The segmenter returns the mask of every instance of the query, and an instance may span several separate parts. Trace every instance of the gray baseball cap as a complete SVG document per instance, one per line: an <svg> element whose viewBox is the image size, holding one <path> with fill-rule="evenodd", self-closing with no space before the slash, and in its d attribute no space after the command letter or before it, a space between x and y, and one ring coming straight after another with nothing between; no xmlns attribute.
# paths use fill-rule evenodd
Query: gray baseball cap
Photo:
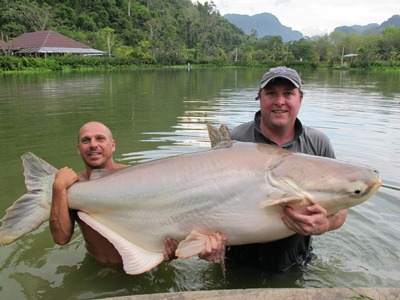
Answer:
<svg viewBox="0 0 400 300"><path fill-rule="evenodd" d="M262 89L272 80L276 78L284 78L288 80L294 84L297 88L301 89L301 79L299 75L296 70L283 66L279 66L279 67L272 68L267 72L264 74L261 80L260 87Z"/></svg>

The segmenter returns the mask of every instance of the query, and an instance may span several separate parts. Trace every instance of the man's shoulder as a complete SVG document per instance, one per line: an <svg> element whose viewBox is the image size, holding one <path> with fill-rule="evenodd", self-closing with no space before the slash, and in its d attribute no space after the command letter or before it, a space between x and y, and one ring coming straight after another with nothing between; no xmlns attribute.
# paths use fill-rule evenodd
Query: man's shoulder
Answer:
<svg viewBox="0 0 400 300"><path fill-rule="evenodd" d="M254 132L254 121L250 121L250 122L245 123L237 126L233 128L230 132L231 139L241 141L246 141L250 139L252 139Z"/></svg>
<svg viewBox="0 0 400 300"><path fill-rule="evenodd" d="M303 125L303 135L308 138L310 139L317 140L322 140L329 141L329 139L326 134L319 130L312 127L306 126Z"/></svg>
<svg viewBox="0 0 400 300"><path fill-rule="evenodd" d="M112 169L116 169L125 168L129 166L122 164L116 164L114 168Z"/></svg>
<svg viewBox="0 0 400 300"><path fill-rule="evenodd" d="M303 126L303 133L300 138L303 142L304 147L308 149L312 149L311 153L308 151L304 153L333 158L335 158L335 154L330 140L326 134L314 128L306 126Z"/></svg>

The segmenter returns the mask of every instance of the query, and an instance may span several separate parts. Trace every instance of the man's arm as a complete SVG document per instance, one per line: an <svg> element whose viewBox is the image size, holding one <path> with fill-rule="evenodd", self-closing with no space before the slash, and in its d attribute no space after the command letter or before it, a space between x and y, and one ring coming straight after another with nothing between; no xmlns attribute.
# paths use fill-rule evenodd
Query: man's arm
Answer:
<svg viewBox="0 0 400 300"><path fill-rule="evenodd" d="M54 242L60 245L63 245L68 243L73 235L75 218L68 208L67 192L67 188L71 186L75 182L79 179L79 175L77 175L71 168L64 167L58 171L55 177L53 184L53 190L52 203L49 221L50 227Z"/></svg>

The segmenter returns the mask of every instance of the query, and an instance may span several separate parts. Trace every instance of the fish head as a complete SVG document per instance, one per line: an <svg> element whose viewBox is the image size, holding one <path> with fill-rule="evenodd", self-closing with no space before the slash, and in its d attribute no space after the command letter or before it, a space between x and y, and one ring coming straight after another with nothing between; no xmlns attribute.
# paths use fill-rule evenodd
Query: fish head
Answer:
<svg viewBox="0 0 400 300"><path fill-rule="evenodd" d="M382 183L378 170L367 166L349 163L339 160L303 154L284 155L281 159L267 165L266 178L271 185L282 192L282 197L280 205L285 203L308 205L313 203L317 203L327 209L328 213L332 213L344 209L349 208L362 203L371 197L378 190Z"/></svg>

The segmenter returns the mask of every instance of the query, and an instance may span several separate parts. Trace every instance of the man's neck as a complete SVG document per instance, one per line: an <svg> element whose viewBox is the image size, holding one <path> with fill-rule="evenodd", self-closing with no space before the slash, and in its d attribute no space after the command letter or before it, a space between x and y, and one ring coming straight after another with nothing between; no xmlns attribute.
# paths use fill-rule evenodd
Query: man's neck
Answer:
<svg viewBox="0 0 400 300"><path fill-rule="evenodd" d="M97 167L92 167L88 165L86 165L86 169L84 173L83 174L85 180L89 180L91 175L92 171L98 169L107 169L107 170L119 168L117 167L119 166L112 161L104 165Z"/></svg>
<svg viewBox="0 0 400 300"><path fill-rule="evenodd" d="M91 175L92 171L97 169L108 170L119 169L128 167L126 166L128 165L119 164L112 162L111 165L104 166L96 168L91 168L90 166L86 166L86 170L82 173L82 177L83 176L85 180L89 180Z"/></svg>
<svg viewBox="0 0 400 300"><path fill-rule="evenodd" d="M261 122L260 127L261 130L264 135L265 136L272 141L278 145L281 146L284 144L293 140L295 132L294 126L290 128L291 127L282 128L278 127L278 128L271 129L267 127Z"/></svg>

